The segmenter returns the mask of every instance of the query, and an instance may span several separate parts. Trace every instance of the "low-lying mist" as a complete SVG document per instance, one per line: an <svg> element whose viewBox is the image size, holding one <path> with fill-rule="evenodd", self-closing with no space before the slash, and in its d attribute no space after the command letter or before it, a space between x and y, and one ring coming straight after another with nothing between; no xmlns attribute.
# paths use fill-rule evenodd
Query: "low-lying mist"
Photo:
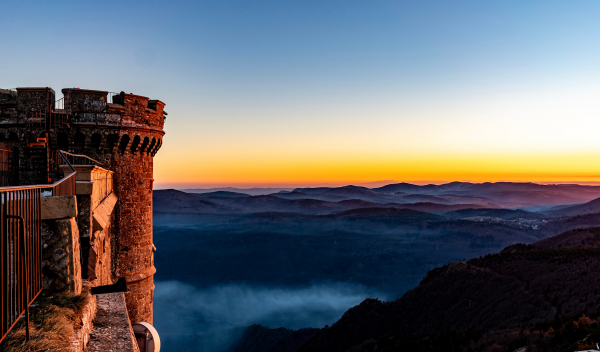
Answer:
<svg viewBox="0 0 600 352"><path fill-rule="evenodd" d="M154 295L154 323L161 337L163 351L226 351L247 326L257 324L273 328L282 327L293 329L312 327L319 328L336 322L347 309L358 304L366 298L387 298L362 286L342 283L322 283L304 287L291 288L271 287L254 287L242 284L228 284L201 289L178 281L155 282L156 287Z"/></svg>

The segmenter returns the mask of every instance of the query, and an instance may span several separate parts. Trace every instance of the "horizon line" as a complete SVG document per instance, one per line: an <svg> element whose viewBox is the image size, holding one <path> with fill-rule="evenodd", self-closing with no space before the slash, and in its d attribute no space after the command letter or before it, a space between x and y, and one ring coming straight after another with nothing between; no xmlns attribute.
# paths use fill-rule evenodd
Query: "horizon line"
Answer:
<svg viewBox="0 0 600 352"><path fill-rule="evenodd" d="M382 181L360 182L309 182L287 183L233 183L229 184L225 183L170 183L166 182L157 184L152 188L156 190L173 189L204 189L208 190L213 189L231 188L238 189L284 189L305 188L328 187L360 186L370 188L375 188L393 184L405 183L422 186L427 185L440 185L458 182L463 183L481 184L486 183L530 183L544 185L559 185L572 184L586 186L600 186L600 181L529 181L509 180L487 181L480 181L460 180L462 181L420 180L399 181L391 180L380 180Z"/></svg>

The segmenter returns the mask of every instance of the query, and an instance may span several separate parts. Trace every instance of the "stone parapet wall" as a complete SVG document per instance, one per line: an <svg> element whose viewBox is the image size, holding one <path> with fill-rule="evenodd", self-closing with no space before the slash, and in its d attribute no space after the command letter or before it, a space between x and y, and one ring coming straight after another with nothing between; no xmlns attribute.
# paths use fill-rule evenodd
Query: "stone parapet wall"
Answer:
<svg viewBox="0 0 600 352"><path fill-rule="evenodd" d="M112 253L114 237L113 229L114 217L114 209L117 202L117 198L113 191L113 176L114 172L94 165L74 165L76 172L76 190L78 202L78 224L80 229L82 246L83 277L96 286L114 283L113 253Z"/></svg>
<svg viewBox="0 0 600 352"><path fill-rule="evenodd" d="M18 97L17 104L17 109L25 114L31 112L42 112L47 110L48 106L53 106L55 99L55 92L52 88L46 87L33 87L31 88L17 88Z"/></svg>
<svg viewBox="0 0 600 352"><path fill-rule="evenodd" d="M94 321L94 327L90 334L90 342L88 343L86 352L105 352L109 351L130 352L139 352L139 350L128 315L123 293L112 293L97 296L97 312Z"/></svg>
<svg viewBox="0 0 600 352"><path fill-rule="evenodd" d="M42 223L42 258L43 288L49 292L57 292L70 291L76 294L80 294L82 289L82 282L80 258L80 250L79 233L76 220L73 216L73 218L45 220Z"/></svg>
<svg viewBox="0 0 600 352"><path fill-rule="evenodd" d="M97 309L97 300L95 295L90 295L89 300L85 307L83 309L80 323L79 328L75 330L75 334L71 340L71 352L85 352L88 343L90 339L90 334L93 328L94 322L94 318L96 317Z"/></svg>
<svg viewBox="0 0 600 352"><path fill-rule="evenodd" d="M54 105L55 97L55 92L52 88L46 87L31 87L27 88L17 88L16 91L10 90L0 89L0 123L25 123L27 119L31 119L35 117L35 113L46 112L50 107Z"/></svg>
<svg viewBox="0 0 600 352"><path fill-rule="evenodd" d="M33 88L17 88L16 91L0 89L0 124L21 124L36 117L31 113L40 112L46 112L67 113L72 117L71 122L78 123L89 123L108 125L123 125L128 127L147 128L162 130L166 113L164 109L165 104L159 100L151 100L146 97L122 92L112 96L113 103L109 102L108 92L83 89L61 89L65 97L64 104L64 109L60 111L55 109L56 92L51 88L45 87L35 87Z"/></svg>
<svg viewBox="0 0 600 352"><path fill-rule="evenodd" d="M89 239L89 247L87 263L87 279L97 285L105 285L113 283L115 277L113 263L114 234L113 229L113 225L115 217L114 212L114 208L117 202L117 197L112 193L107 197L96 207L92 213L92 234Z"/></svg>
<svg viewBox="0 0 600 352"><path fill-rule="evenodd" d="M77 195L90 197L90 206L93 211L105 198L113 192L113 178L114 172L99 166L91 165L72 165L76 171L76 191ZM67 174L71 171L68 165L60 165L63 173Z"/></svg>

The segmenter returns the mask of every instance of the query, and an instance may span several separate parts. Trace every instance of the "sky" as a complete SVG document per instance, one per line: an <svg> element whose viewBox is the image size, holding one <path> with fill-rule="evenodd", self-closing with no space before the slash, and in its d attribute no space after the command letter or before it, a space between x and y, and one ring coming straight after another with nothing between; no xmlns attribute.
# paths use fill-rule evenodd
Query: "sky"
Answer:
<svg viewBox="0 0 600 352"><path fill-rule="evenodd" d="M65 87L130 92L166 102L167 117L163 145L154 160L155 188L290 186L365 184L383 180L417 182L473 181L600 182L600 1L379 1L375 0L313 1L118 1L6 1L0 2L0 88L50 86L58 92Z"/></svg>

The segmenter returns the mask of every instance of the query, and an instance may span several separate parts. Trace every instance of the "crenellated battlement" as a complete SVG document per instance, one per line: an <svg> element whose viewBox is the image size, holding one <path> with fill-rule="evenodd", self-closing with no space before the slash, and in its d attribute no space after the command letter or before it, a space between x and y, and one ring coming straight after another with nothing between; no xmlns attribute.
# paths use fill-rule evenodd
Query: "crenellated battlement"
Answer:
<svg viewBox="0 0 600 352"><path fill-rule="evenodd" d="M104 91L70 88L61 89L64 97L57 102L55 91L51 88L46 87L38 88L18 88L14 90L0 89L0 124L24 124L43 117L50 118L52 114L68 118L67 123L88 123L92 122L97 125L119 125L131 128L158 130L162 130L167 113L163 110L165 105L161 100L152 100L147 97L122 92L117 94Z"/></svg>
<svg viewBox="0 0 600 352"><path fill-rule="evenodd" d="M40 88L33 87L31 88L17 88L17 109L23 113L44 111L47 107L53 105L55 100L55 91L51 88L46 87Z"/></svg>

